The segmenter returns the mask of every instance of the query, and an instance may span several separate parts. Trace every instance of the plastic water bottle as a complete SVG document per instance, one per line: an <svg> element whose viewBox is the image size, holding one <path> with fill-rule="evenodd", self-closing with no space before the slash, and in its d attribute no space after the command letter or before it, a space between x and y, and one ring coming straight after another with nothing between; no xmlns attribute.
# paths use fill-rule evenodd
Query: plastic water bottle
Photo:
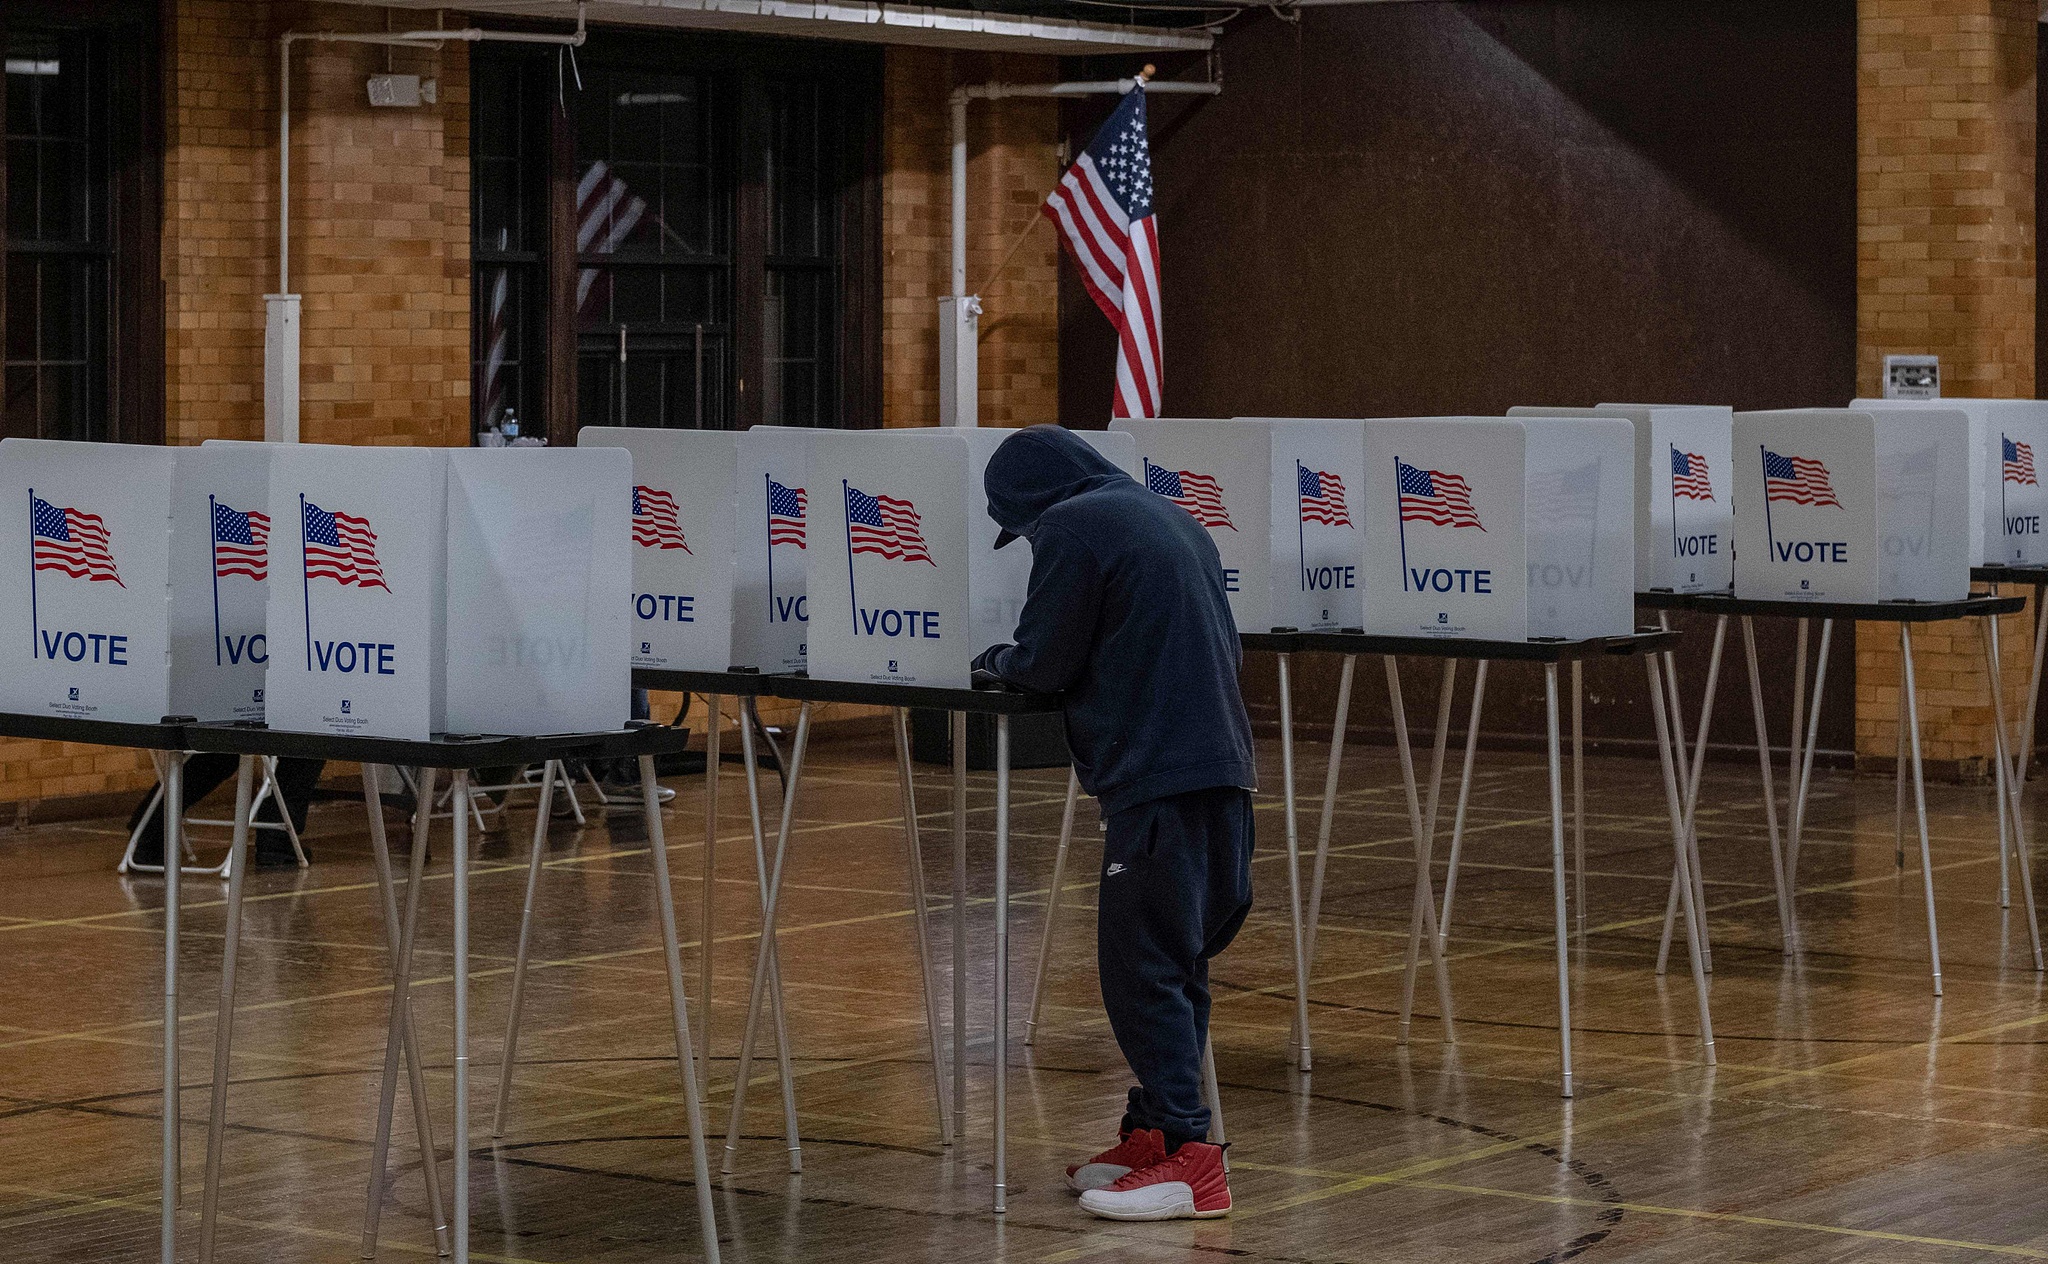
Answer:
<svg viewBox="0 0 2048 1264"><path fill-rule="evenodd" d="M520 434L519 424L513 411L509 406L505 411L501 429L508 446L515 444Z"/></svg>

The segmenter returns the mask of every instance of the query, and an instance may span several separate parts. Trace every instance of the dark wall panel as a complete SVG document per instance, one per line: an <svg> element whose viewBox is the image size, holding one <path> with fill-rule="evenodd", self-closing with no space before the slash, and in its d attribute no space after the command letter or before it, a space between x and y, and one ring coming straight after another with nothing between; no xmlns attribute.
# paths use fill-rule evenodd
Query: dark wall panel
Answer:
<svg viewBox="0 0 2048 1264"><path fill-rule="evenodd" d="M1604 400L1729 403L1738 408L1844 404L1855 392L1855 8L1853 0L1528 0L1516 3L1410 3L1302 10L1297 24L1260 13L1232 23L1221 44L1226 91L1218 98L1153 97L1151 108L1161 234L1167 413L1186 416L1496 414L1515 404L1586 404ZM1114 348L1107 326L1068 269L1062 269L1062 412L1072 425L1101 425L1108 408ZM1640 664L1593 668L1590 729L1616 738L1648 735ZM1497 673L1488 729L1538 732L1541 683ZM1823 746L1848 748L1854 663L1845 646L1831 666ZM1071 103L1064 122L1077 149L1113 103L1102 97ZM1724 683L1728 740L1743 740L1750 723L1740 675ZM1788 661L1789 629L1758 627L1766 664ZM1128 62L1080 61L1067 67L1078 78L1130 73ZM1384 725L1383 701L1354 712L1366 729ZM1327 709L1311 672L1304 719ZM1164 67L1169 77L1200 78L1200 63ZM1684 655L1703 677L1705 653Z"/></svg>

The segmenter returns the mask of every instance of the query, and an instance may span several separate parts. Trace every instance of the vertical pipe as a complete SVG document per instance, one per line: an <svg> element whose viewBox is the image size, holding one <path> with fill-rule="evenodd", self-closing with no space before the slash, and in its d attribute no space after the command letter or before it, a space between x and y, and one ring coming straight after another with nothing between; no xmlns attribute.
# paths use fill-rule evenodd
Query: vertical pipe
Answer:
<svg viewBox="0 0 2048 1264"><path fill-rule="evenodd" d="M279 294L289 294L289 255L288 232L290 201L289 195L290 143L290 91L289 54L291 35L285 34L279 41L280 60L279 77L280 82L279 163Z"/></svg>
<svg viewBox="0 0 2048 1264"><path fill-rule="evenodd" d="M964 89L956 89L950 100L951 123L950 294L957 299L966 297L967 165L967 113L968 99Z"/></svg>

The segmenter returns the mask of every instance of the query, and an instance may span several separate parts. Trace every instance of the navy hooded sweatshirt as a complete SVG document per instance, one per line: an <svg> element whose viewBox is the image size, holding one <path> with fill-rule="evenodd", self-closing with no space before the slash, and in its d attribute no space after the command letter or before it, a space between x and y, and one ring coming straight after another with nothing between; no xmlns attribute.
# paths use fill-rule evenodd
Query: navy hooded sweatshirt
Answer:
<svg viewBox="0 0 2048 1264"><path fill-rule="evenodd" d="M1105 816L1148 801L1215 786L1256 787L1256 772L1248 719L1239 688L1240 642L1224 589L1219 553L1205 530L1183 508L1146 489L1077 436L1059 426L1039 425L1018 432L995 451L983 477L991 516L1004 531L1031 541L1034 565L1015 643L988 649L975 664L1023 690L1064 693L1066 730L1081 785L1099 799Z"/></svg>

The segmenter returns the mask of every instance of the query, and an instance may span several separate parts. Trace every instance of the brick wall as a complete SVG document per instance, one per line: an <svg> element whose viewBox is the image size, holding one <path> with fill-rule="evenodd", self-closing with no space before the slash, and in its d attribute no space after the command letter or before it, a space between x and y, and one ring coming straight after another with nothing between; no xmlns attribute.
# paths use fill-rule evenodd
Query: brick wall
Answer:
<svg viewBox="0 0 2048 1264"><path fill-rule="evenodd" d="M337 44L296 43L293 48L292 288L302 294L302 437L316 443L461 444L468 433L468 107L466 46L426 51ZM327 5L271 6L223 0L175 0L165 8L164 272L168 442L191 445L208 438L262 437L264 294L277 289L277 42L282 30L382 31L382 11ZM0 798L29 820L150 784L149 761L139 753L51 743L0 742ZM370 108L363 80L387 69L437 77L440 104L415 110Z"/></svg>
<svg viewBox="0 0 2048 1264"><path fill-rule="evenodd" d="M2027 397L2035 391L2035 247L2034 238L2036 9L2031 0L1858 0L1858 351L1860 392L1880 394L1882 357L1889 353L1936 353L1942 360L1945 393L1956 396ZM1936 625L1915 638L1925 756L1957 776L1981 775L1992 741L1992 711L1979 632L1956 625ZM1888 766L1897 741L1899 654L1896 627L1866 624L1857 630L1857 751ZM2030 654L2032 613L2004 620L2001 631L2010 708L2021 698Z"/></svg>
<svg viewBox="0 0 2048 1264"><path fill-rule="evenodd" d="M969 104L967 285L982 295L979 416L982 424L1010 426L1058 420L1057 238L1036 207L1059 176L1059 116L1055 99L1015 98ZM1055 59L958 53L893 46L886 51L883 95L883 415L888 426L933 425L938 417L938 299L950 292L950 93L956 84L990 82L1053 82L1060 77ZM1031 232L998 277L995 270L1028 227Z"/></svg>

